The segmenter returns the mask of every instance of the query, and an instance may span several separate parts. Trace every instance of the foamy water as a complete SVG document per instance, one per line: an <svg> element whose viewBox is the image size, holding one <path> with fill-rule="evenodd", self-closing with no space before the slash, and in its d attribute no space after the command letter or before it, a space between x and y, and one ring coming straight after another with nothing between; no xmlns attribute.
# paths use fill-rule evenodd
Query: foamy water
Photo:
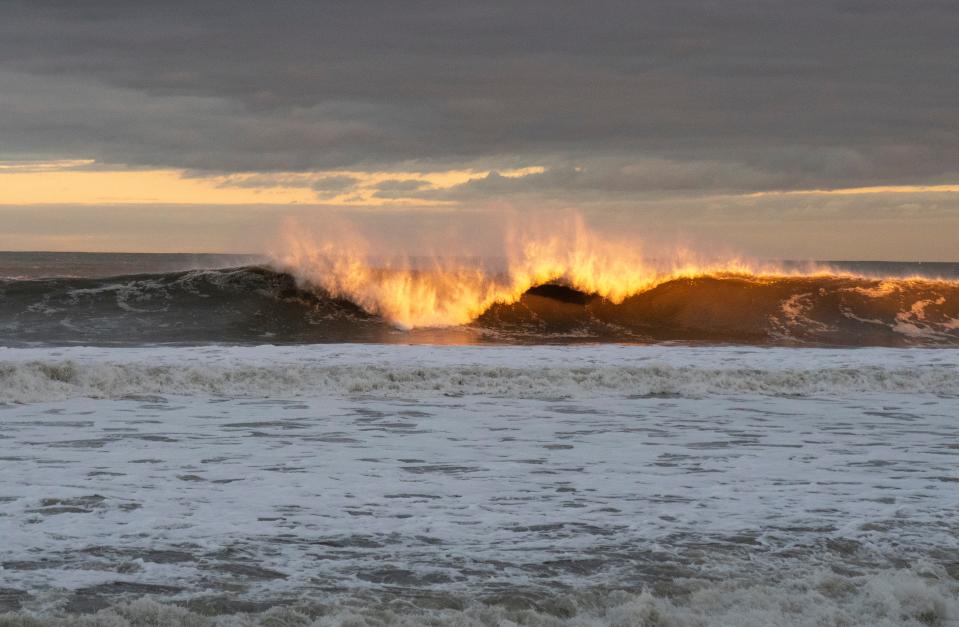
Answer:
<svg viewBox="0 0 959 627"><path fill-rule="evenodd" d="M639 625L949 625L959 619L956 576L959 572L959 351L948 349L778 349L662 346L466 347L319 345L290 347L58 348L0 350L0 470L4 479L0 502L0 607L20 616L75 625L79 612L91 624L280 624Z"/></svg>
<svg viewBox="0 0 959 627"><path fill-rule="evenodd" d="M209 395L230 397L344 395L366 394L413 398L423 395L476 395L517 398L544 398L663 395L686 397L746 393L775 396L864 393L922 393L952 395L959 393L959 369L955 350L861 349L855 351L822 349L756 349L736 347L632 346L560 347L481 347L401 346L346 344L318 346L119 348L0 349L0 401L23 403L84 397L111 398L142 394Z"/></svg>

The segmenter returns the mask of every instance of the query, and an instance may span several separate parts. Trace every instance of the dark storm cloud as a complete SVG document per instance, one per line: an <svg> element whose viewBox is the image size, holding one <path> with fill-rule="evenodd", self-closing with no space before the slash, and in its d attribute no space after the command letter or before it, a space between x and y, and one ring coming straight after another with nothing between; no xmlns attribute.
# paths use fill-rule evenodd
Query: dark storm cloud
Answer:
<svg viewBox="0 0 959 627"><path fill-rule="evenodd" d="M765 189L795 186L824 187L936 181L955 175L959 158L959 2L722 0L598 2L278 2L274 3L9 0L0 5L0 142L7 157L46 155L88 157L120 163L218 171L383 168L417 160L423 168L468 164L549 166L545 173L519 180L475 182L459 191L530 187L632 190L658 185L668 189ZM652 170L629 170L642 162Z"/></svg>

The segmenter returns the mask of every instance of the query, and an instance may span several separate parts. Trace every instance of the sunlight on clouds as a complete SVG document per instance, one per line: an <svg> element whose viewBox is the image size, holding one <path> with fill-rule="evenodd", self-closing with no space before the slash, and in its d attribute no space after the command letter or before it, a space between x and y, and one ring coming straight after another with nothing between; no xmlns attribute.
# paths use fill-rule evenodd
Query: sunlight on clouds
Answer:
<svg viewBox="0 0 959 627"><path fill-rule="evenodd" d="M354 171L350 170L330 172L288 173L242 173L213 178L221 188L232 188L277 189L313 188L319 200L342 205L447 205L450 201L427 201L417 198L383 198L376 195L380 185L390 182L413 182L423 184L410 189L418 191L425 189L446 189L488 176L492 170L461 169L429 172L405 171ZM509 178L516 178L544 172L545 168L538 166L501 170L497 170L498 175ZM323 184L331 179L352 178L355 182L346 189L326 188Z"/></svg>
<svg viewBox="0 0 959 627"><path fill-rule="evenodd" d="M499 170L455 169L436 171L393 170L375 171L346 170L303 172L253 172L213 174L177 169L135 170L101 166L91 159L0 161L0 205L66 204L83 205L128 204L254 205L329 204L348 207L441 207L458 205L455 199L424 198L421 192L452 189L474 181L482 182L494 175L501 179L515 179L546 172L542 165ZM828 189L803 189L759 192L734 195L743 198L770 198L792 196L848 196L874 194L958 193L959 184L897 185Z"/></svg>
<svg viewBox="0 0 959 627"><path fill-rule="evenodd" d="M219 188L209 179L185 178L180 171L170 170L124 171L75 171L56 171L0 172L0 204L13 205L48 204L139 204L144 203L167 204L193 203L198 204L247 204L256 203L281 204L314 202L314 197L309 189L292 190L281 188L268 190Z"/></svg>
<svg viewBox="0 0 959 627"><path fill-rule="evenodd" d="M11 172L43 172L69 170L93 165L96 161L92 159L64 159L62 160L0 160L0 173Z"/></svg>
<svg viewBox="0 0 959 627"><path fill-rule="evenodd" d="M222 175L201 175L173 169L139 170L82 169L94 165L94 160L56 160L52 161L0 161L0 205L58 204L202 204L206 205L299 204L331 203L339 205L375 206L446 205L449 201L428 201L403 197L383 198L376 195L379 185L385 182L410 181L422 183L415 189L443 189L488 176L489 170L453 170L430 172L399 171L257 172ZM517 177L542 172L542 166L497 171L503 177ZM337 185L328 185L334 179Z"/></svg>
<svg viewBox="0 0 959 627"><path fill-rule="evenodd" d="M751 197L760 197L794 195L849 195L872 194L898 194L921 193L952 193L959 192L959 185L953 184L944 184L942 185L897 185L828 189L790 190L757 192L747 195Z"/></svg>

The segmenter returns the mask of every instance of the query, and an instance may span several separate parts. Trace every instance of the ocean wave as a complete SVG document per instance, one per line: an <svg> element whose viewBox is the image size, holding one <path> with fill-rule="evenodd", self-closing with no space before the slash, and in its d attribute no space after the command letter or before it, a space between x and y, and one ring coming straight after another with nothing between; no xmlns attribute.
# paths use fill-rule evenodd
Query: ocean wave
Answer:
<svg viewBox="0 0 959 627"><path fill-rule="evenodd" d="M677 341L763 345L858 346L959 346L959 281L924 278L869 278L842 274L790 275L709 274L664 280L616 302L557 283L537 285L516 296L484 306L460 325L444 325L440 300L435 313L436 327L411 329L375 299L355 302L288 274L261 266L107 278L0 280L0 343L10 346L83 344L128 345L173 343L352 342L531 343L584 341L637 342ZM422 272L406 297L438 280L444 289L466 298L448 276L441 280ZM437 295L425 287L416 310L429 310ZM386 281L388 271L375 276ZM384 286L380 298L390 296Z"/></svg>
<svg viewBox="0 0 959 627"><path fill-rule="evenodd" d="M716 368L666 365L632 366L610 365L540 366L513 366L474 364L455 364L408 366L371 363L324 365L300 362L255 364L205 362L172 364L144 362L96 362L50 359L39 361L0 361L0 401L18 403L60 400L79 397L116 398L148 394L240 396L355 395L403 396L423 395L481 395L522 398L556 398L598 395L670 395L698 398L714 394L802 395L892 392L959 394L957 371L953 366L891 367L874 366L789 368L761 370L753 368Z"/></svg>
<svg viewBox="0 0 959 627"><path fill-rule="evenodd" d="M210 614L201 601L179 605L161 603L149 598L120 602L92 614L10 612L0 615L0 626L92 626L129 627L136 625L207 627L241 626L306 627L349 625L360 627L429 625L471 627L513 625L597 627L601 625L625 626L694 627L725 625L744 627L782 627L798 625L841 625L847 627L923 627L952 624L959 616L959 584L941 568L921 566L910 569L889 570L852 577L829 572L800 573L777 582L755 583L732 580L721 582L690 581L671 595L644 590L639 592L587 590L549 597L526 598L518 594L502 601L461 598L398 599L346 598L323 604L303 600L258 611Z"/></svg>

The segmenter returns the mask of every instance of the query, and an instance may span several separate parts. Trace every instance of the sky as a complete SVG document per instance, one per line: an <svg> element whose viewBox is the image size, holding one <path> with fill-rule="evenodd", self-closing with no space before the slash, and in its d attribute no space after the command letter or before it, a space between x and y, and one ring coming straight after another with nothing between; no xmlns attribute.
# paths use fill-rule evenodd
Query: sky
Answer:
<svg viewBox="0 0 959 627"><path fill-rule="evenodd" d="M953 0L680 0L475 2L286 1L247 3L216 1L3 0L0 4L0 250L260 252L290 216L314 226L345 216L394 236L398 245L455 228L469 229L502 215L581 213L592 226L633 237L728 249L767 258L959 260L959 4Z"/></svg>

